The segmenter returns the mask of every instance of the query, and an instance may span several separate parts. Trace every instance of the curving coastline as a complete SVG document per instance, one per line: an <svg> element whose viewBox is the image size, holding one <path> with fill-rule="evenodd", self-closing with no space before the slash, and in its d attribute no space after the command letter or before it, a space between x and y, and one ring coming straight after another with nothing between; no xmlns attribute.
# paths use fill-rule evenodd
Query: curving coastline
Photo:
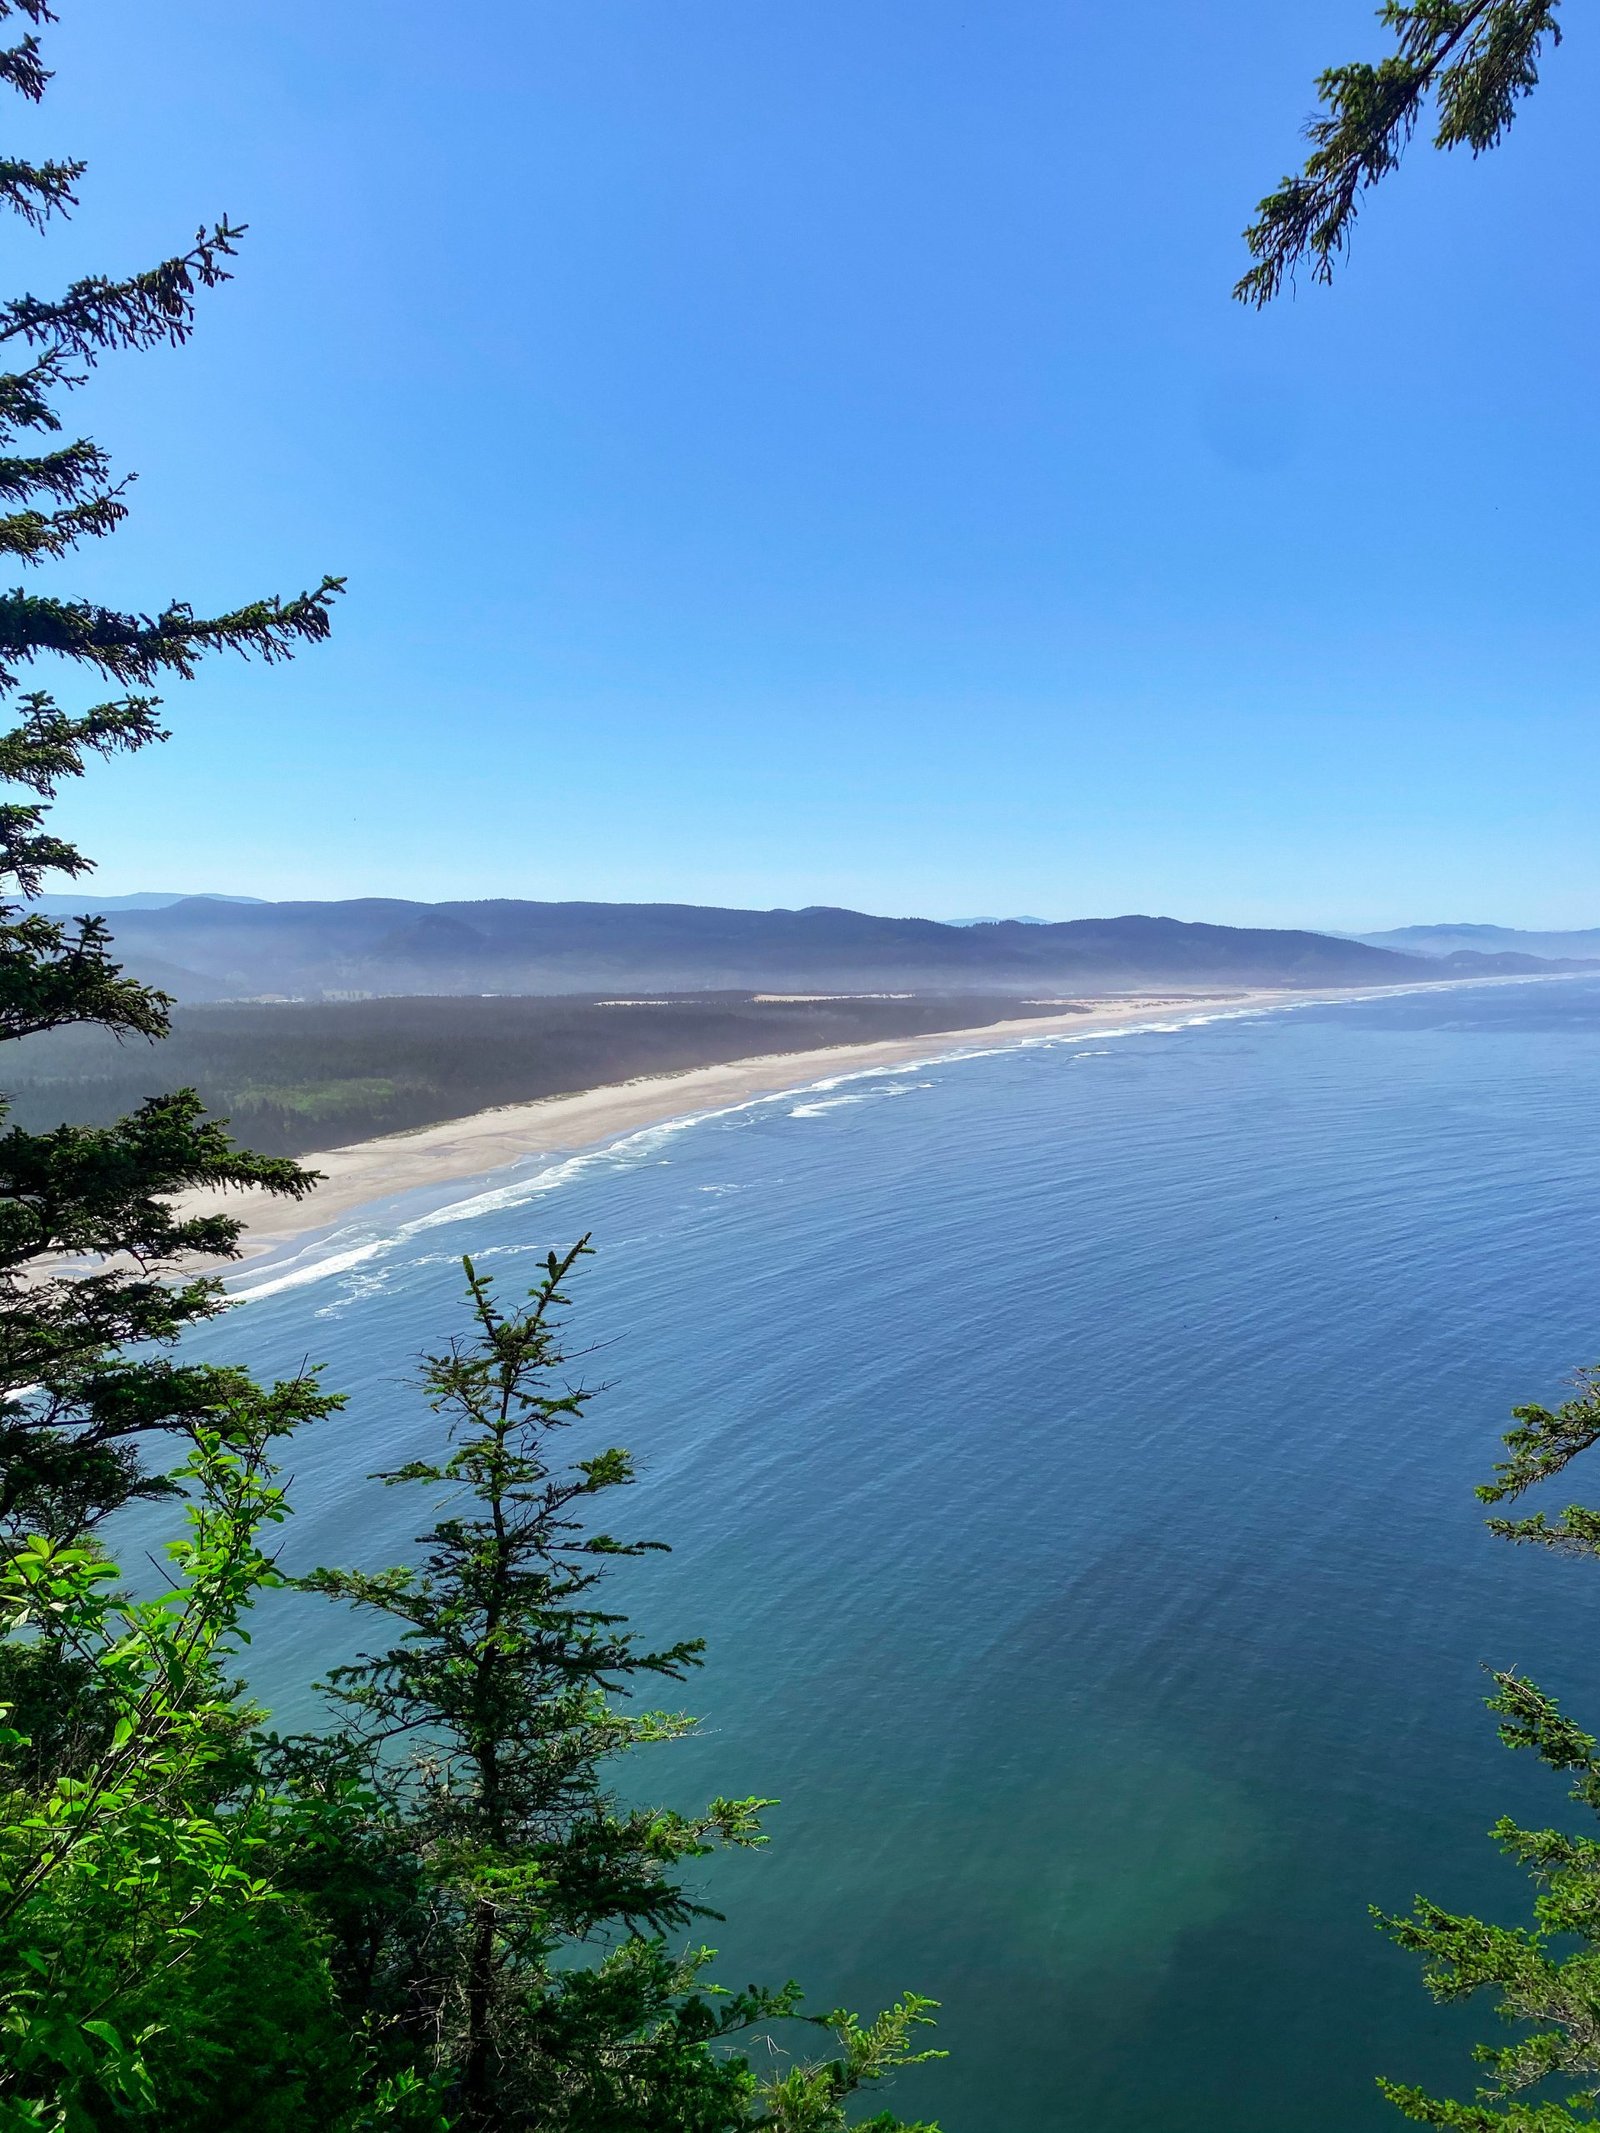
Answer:
<svg viewBox="0 0 1600 2133"><path fill-rule="evenodd" d="M376 1203L457 1185L480 1184L526 1158L591 1149L635 1130L811 1085L831 1077L912 1064L979 1041L1006 1044L1125 1028L1163 1014L1243 1013L1351 998L1350 988L1299 991L1253 990L1200 994L1152 993L1073 1008L1059 1015L969 1024L943 1031L812 1050L790 1051L645 1076L501 1107L320 1152L308 1160L323 1180L302 1203L256 1198L242 1209L246 1226L235 1271L294 1245ZM238 1197L196 1192L178 1199L182 1212L241 1211ZM1408 987L1362 988L1362 993L1412 990Z"/></svg>

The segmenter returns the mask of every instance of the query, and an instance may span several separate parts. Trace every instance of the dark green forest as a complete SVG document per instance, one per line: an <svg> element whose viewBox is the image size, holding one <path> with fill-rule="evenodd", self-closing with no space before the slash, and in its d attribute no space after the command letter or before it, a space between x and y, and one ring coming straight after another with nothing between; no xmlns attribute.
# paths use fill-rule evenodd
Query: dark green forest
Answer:
<svg viewBox="0 0 1600 2133"><path fill-rule="evenodd" d="M783 1001L730 992L611 1004L590 998L403 997L344 1003L236 1004L176 1010L159 1049L81 1024L34 1035L16 1045L9 1068L11 1117L34 1132L63 1122L106 1125L173 1081L195 1089L208 1113L234 1122L265 1153L298 1155L495 1106L766 1053L787 1053L1060 1013L1062 1008L991 996Z"/></svg>

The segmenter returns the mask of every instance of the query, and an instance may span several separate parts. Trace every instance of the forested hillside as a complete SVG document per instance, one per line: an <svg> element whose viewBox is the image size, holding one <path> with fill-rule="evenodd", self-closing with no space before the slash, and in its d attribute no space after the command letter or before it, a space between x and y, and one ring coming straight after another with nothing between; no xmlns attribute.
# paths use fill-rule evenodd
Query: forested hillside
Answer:
<svg viewBox="0 0 1600 2133"><path fill-rule="evenodd" d="M313 998L344 993L575 993L600 990L851 989L1024 992L1045 987L1104 992L1153 983L1276 985L1402 982L1440 969L1380 948L1303 931L1235 928L1140 916L1046 924L1001 921L962 926L824 907L760 911L679 905L498 900L425 904L388 899L270 904L190 898L164 908L115 911L108 918L118 955L132 972L185 1002L275 996Z"/></svg>

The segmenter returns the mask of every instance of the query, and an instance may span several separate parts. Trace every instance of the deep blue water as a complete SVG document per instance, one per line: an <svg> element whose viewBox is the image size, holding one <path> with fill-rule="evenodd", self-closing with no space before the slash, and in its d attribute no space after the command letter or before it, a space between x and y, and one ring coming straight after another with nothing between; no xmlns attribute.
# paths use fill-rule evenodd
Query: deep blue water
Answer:
<svg viewBox="0 0 1600 2133"><path fill-rule="evenodd" d="M532 1255L592 1229L599 1252L577 1286L576 1336L599 1343L600 1435L635 1448L645 1473L627 1524L676 1552L617 1573L617 1596L654 1631L708 1636L710 1660L685 1697L707 1725L637 1782L679 1802L716 1792L778 1794L771 1849L712 1872L725 1979L801 1977L817 2004L877 2005L906 1985L939 1998L948 2064L900 2083L896 2106L938 2112L949 2133L1079 2128L1101 2133L1351 2133L1398 2123L1371 2087L1375 2072L1471 2089L1465 2042L1493 2020L1436 2011L1366 1915L1414 1893L1516 1917L1523 1885L1482 1836L1501 1811L1560 1818L1560 1785L1496 1743L1480 1664L1519 1664L1600 1723L1600 1574L1493 1542L1472 1497L1514 1401L1558 1397L1571 1370L1600 1355L1600 985L1581 980L1434 992L990 1052L768 1100L571 1163L534 1166L469 1205L344 1231L315 1277L256 1296L202 1344L270 1371L321 1357L351 1407L297 1448L294 1559L384 1561L404 1553L419 1507L363 1479L433 1436L411 1380L417 1351L461 1326L459 1255L467 1249L509 1289L532 1280ZM291 1684L340 1653L348 1624L308 1597L276 1602L257 1649L264 1690L301 1717Z"/></svg>

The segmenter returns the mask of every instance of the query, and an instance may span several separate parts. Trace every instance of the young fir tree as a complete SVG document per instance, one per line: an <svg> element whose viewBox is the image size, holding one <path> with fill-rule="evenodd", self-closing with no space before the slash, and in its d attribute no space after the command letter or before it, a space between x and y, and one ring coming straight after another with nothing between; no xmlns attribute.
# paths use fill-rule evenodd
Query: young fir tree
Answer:
<svg viewBox="0 0 1600 2133"><path fill-rule="evenodd" d="M1347 249L1363 192L1393 170L1431 104L1435 120L1434 144L1443 150L1466 146L1475 156L1498 144L1512 123L1519 102L1535 89L1543 50L1560 42L1559 0L1385 0L1378 18L1394 37L1393 50L1378 63L1359 62L1327 69L1316 81L1322 110L1304 129L1313 149L1302 171L1288 176L1261 203L1244 237L1256 263L1235 286L1235 296L1258 307L1272 301L1300 262L1310 261L1314 280L1331 281L1335 260Z"/></svg>
<svg viewBox="0 0 1600 2133"><path fill-rule="evenodd" d="M751 2024L797 2016L797 1991L721 1993L699 1982L709 1951L674 1953L667 1940L709 1914L686 1892L680 1870L718 1843L759 1844L761 1799L716 1800L698 1817L619 1803L604 1767L631 1747L681 1738L693 1722L672 1713L627 1711L620 1700L642 1685L678 1681L700 1660L699 1642L646 1648L598 1591L609 1569L660 1544L621 1540L589 1523L598 1501L634 1479L627 1453L609 1448L558 1466L551 1440L580 1419L592 1394L567 1378L558 1325L565 1280L588 1245L549 1259L525 1309L503 1311L487 1280L466 1263L474 1336L427 1360L424 1385L449 1428L449 1450L377 1478L445 1498L416 1568L317 1572L305 1586L394 1623L398 1641L333 1675L332 1689L352 1717L344 1742L288 1743L284 1770L315 1797L359 1771L371 1809L364 1835L287 1868L322 1907L340 1952L335 1964L357 2030L392 2038L405 2066L439 2080L453 2125L515 2133L708 2133L759 2125L806 2133L844 2126L847 2099L897 2067L937 2055L911 2049L931 2003L909 1994L870 2026L842 2013L818 2018L837 2032L843 2053L764 2083L730 2041Z"/></svg>
<svg viewBox="0 0 1600 2133"><path fill-rule="evenodd" d="M160 1351L221 1306L215 1280L166 1278L192 1256L233 1252L240 1225L224 1215L177 1216L169 1196L194 1186L252 1187L300 1196L315 1179L292 1163L239 1151L188 1090L153 1100L111 1128L0 1133L0 1545L37 1530L62 1538L81 1533L128 1498L166 1486L140 1457L141 1439L184 1432L229 1407L243 1384L233 1372L180 1364ZM143 1040L167 1028L168 999L119 971L102 920L62 923L27 907L49 875L82 876L90 862L46 827L49 801L92 760L164 740L152 683L191 677L204 654L223 648L273 661L325 636L338 581L325 578L316 591L205 616L176 600L156 615L120 612L91 600L16 589L0 595L0 699L13 722L0 736L0 779L15 795L0 805L0 1043L77 1022ZM65 429L60 404L105 354L181 344L190 336L198 292L224 282L241 231L224 221L199 232L189 250L127 277L86 276L51 298L22 295L0 304L0 468L0 549L21 568L66 559L80 542L109 536L126 516L126 487L100 445ZM0 199L35 230L74 205L82 163L0 158ZM0 16L31 25L0 57L0 81L36 102L48 83L35 31L54 18L44 0L0 0ZM46 661L110 688L104 699L70 710L34 681ZM59 1255L105 1257L88 1278L50 1272Z"/></svg>
<svg viewBox="0 0 1600 2133"><path fill-rule="evenodd" d="M1378 1918L1398 1943L1423 1957L1425 1982L1436 1997L1447 2002L1486 1992L1496 1996L1501 2019L1521 2031L1510 2043L1479 2047L1476 2055L1492 2077L1471 2103L1437 2099L1414 2087L1384 2082L1384 2091L1411 2120L1464 2133L1573 2133L1600 2120L1600 1837L1551 1829L1529 1830L1506 1817L1491 1832L1503 1850L1527 1870L1538 1890L1529 1927L1504 1927L1449 1912L1422 1898L1408 1918ZM1487 1503L1509 1502L1557 1474L1600 1439L1600 1373L1584 1373L1575 1396L1555 1410L1532 1405L1515 1411L1517 1427L1504 1439L1510 1455L1478 1494ZM1498 1674L1491 1704L1508 1747L1530 1750L1570 1782L1571 1796L1587 1813L1600 1818L1600 1745L1563 1714L1555 1700L1530 1681L1511 1672ZM1553 1521L1544 1514L1490 1520L1491 1529L1506 1538L1572 1555L1600 1557L1600 1512L1574 1505Z"/></svg>

